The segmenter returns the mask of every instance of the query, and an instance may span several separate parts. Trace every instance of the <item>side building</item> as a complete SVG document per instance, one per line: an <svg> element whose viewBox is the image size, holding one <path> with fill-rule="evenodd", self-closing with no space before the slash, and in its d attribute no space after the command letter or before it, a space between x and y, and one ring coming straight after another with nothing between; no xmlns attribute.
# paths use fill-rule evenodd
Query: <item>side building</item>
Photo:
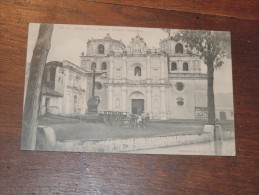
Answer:
<svg viewBox="0 0 259 195"><path fill-rule="evenodd" d="M57 61L53 61L46 64L45 67L43 78L40 112L41 115L48 114L67 116L72 116L81 115L85 114L86 102L87 80L87 72L83 69L68 61L59 62Z"/></svg>

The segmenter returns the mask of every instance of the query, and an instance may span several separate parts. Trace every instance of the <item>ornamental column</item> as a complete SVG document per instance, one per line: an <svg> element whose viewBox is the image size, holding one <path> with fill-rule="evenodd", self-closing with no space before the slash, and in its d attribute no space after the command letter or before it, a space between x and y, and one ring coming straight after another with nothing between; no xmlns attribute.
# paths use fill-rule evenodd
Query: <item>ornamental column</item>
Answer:
<svg viewBox="0 0 259 195"><path fill-rule="evenodd" d="M126 103L127 101L127 97L126 93L127 95L126 91L127 93L126 89L127 90L126 86L122 86L122 90L121 88L122 92L122 111L125 112L126 112L126 107L127 109L126 105L127 107Z"/></svg>
<svg viewBox="0 0 259 195"><path fill-rule="evenodd" d="M161 120L165 120L166 118L166 106L165 91L165 86L161 86L160 89L160 95L161 93L160 100L161 100L160 105L161 105L160 112Z"/></svg>
<svg viewBox="0 0 259 195"><path fill-rule="evenodd" d="M111 111L113 110L113 86L108 86L108 110Z"/></svg>
<svg viewBox="0 0 259 195"><path fill-rule="evenodd" d="M147 83L150 83L151 75L151 65L150 56L149 55L147 56L146 69L147 70L146 72L147 76L146 74Z"/></svg>
<svg viewBox="0 0 259 195"><path fill-rule="evenodd" d="M109 72L109 83L112 83L113 81L114 73L113 69L114 63L113 56L110 57Z"/></svg>
<svg viewBox="0 0 259 195"><path fill-rule="evenodd" d="M161 83L164 83L165 81L165 65L164 56L160 56L160 77Z"/></svg>
<svg viewBox="0 0 259 195"><path fill-rule="evenodd" d="M123 60L122 75L122 82L125 83L127 78L127 57L125 56L123 56Z"/></svg>
<svg viewBox="0 0 259 195"><path fill-rule="evenodd" d="M151 86L147 86L146 91L146 95L147 93L146 98L146 103L147 101L146 105L147 107L146 108L146 112L149 113L150 117L151 116L152 108L152 99L151 90Z"/></svg>

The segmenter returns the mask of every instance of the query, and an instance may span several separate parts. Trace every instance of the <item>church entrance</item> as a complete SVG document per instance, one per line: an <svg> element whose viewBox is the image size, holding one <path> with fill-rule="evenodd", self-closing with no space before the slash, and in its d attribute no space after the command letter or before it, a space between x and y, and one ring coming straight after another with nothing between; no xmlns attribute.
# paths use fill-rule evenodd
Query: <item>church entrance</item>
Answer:
<svg viewBox="0 0 259 195"><path fill-rule="evenodd" d="M135 114L141 114L144 110L144 99L132 99L132 113Z"/></svg>

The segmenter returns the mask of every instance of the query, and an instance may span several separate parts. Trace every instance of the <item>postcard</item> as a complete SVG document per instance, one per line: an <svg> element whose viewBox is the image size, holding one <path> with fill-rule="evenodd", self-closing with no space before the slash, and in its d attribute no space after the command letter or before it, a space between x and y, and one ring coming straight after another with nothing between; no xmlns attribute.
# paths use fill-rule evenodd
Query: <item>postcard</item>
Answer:
<svg viewBox="0 0 259 195"><path fill-rule="evenodd" d="M232 77L231 42L230 32L220 31L131 27L82 25L52 24L43 24L31 23L29 26L23 116L21 150L46 151L91 152L151 154L202 155L235 156L235 136Z"/></svg>

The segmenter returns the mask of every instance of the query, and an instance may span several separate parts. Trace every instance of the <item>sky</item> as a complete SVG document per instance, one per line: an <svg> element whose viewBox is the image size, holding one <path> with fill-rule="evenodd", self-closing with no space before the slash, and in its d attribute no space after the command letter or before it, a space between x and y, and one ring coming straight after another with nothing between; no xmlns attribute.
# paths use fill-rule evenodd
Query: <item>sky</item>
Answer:
<svg viewBox="0 0 259 195"><path fill-rule="evenodd" d="M100 39L105 37L109 33L112 38L117 40L121 40L126 46L130 43L131 38L135 37L138 33L142 37L143 37L147 45L150 49L155 48L159 48L159 44L160 40L168 37L168 34L163 31L159 28L124 27L101 26L87 25L77 25L55 24L51 41L51 47L48 55L47 62L52 61L60 61L67 60L79 66L80 64L80 56L82 52L86 53L86 44L89 39L93 38ZM222 67L214 72L214 89L215 93L233 93L232 80L232 64L231 59L225 59ZM27 56L27 65L31 60L33 51L37 38L40 24L33 23L29 25L28 33ZM202 67L202 71L206 73L206 67L203 63Z"/></svg>

